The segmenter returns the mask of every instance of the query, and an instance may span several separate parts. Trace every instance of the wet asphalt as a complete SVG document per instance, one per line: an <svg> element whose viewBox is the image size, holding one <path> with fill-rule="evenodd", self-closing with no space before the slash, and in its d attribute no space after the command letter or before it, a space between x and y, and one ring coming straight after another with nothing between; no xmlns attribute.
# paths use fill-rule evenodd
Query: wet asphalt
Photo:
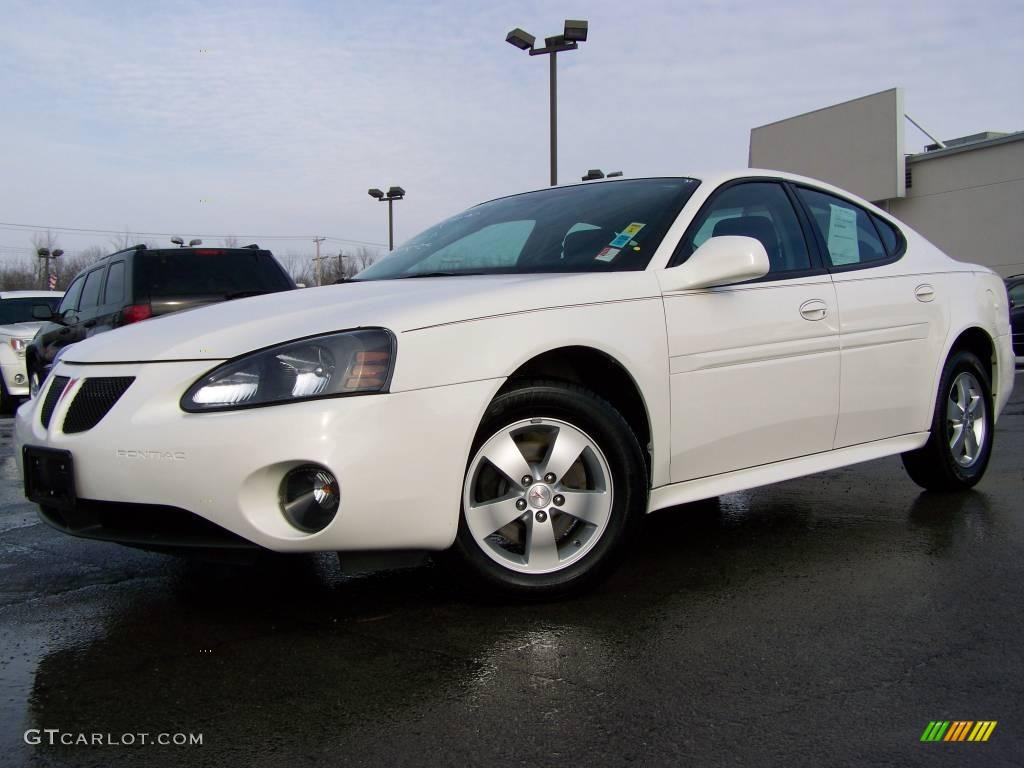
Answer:
<svg viewBox="0 0 1024 768"><path fill-rule="evenodd" d="M509 765L889 766L1024 766L1024 385L999 424L989 473L974 492L952 497L918 492L896 457L653 514L626 563L600 589L572 601L535 605L502 604L474 598L435 566L365 575L343 574L334 556L272 556L250 563L198 563L63 536L40 523L22 494L12 457L10 418L0 422L0 765L92 766ZM29 728L124 741L124 734L202 733L202 746L98 745L25 744ZM998 721L987 743L922 743L919 738L931 720Z"/></svg>

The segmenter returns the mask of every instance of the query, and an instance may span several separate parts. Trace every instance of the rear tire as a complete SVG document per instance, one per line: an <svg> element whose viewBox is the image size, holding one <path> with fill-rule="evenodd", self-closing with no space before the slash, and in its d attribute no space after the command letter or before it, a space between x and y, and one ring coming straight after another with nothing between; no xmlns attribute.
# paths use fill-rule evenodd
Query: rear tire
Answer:
<svg viewBox="0 0 1024 768"><path fill-rule="evenodd" d="M980 481L986 470L990 458L994 434L994 416L989 375L986 368L972 352L962 350L951 354L941 377L928 441L922 448L902 454L903 465L913 481L927 490L951 492L969 489Z"/></svg>
<svg viewBox="0 0 1024 768"><path fill-rule="evenodd" d="M624 551L645 511L648 489L647 470L638 441L623 417L611 404L584 388L560 382L530 381L498 395L487 410L474 440L464 481L462 511L453 553L478 584L517 598L551 598L582 590L606 576Z"/></svg>

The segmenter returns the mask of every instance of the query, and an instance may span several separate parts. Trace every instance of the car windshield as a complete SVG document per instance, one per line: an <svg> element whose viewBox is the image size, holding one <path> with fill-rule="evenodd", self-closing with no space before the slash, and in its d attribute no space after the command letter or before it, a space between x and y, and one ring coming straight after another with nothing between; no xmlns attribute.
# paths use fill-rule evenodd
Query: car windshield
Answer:
<svg viewBox="0 0 1024 768"><path fill-rule="evenodd" d="M54 312L60 302L61 296L42 296L0 300L0 325L28 322L39 322L32 314L33 306L38 305L48 306Z"/></svg>
<svg viewBox="0 0 1024 768"><path fill-rule="evenodd" d="M516 274L554 272L596 272L644 270L678 212L699 184L697 180L682 178L628 180L550 189L517 195L484 203L448 219L419 234L356 276L357 281L474 274Z"/></svg>
<svg viewBox="0 0 1024 768"><path fill-rule="evenodd" d="M170 249L149 252L141 251L136 264L136 286L138 294L148 294L152 299L187 296L210 296L229 297L289 290L292 286L290 280L270 253L265 251L238 249Z"/></svg>

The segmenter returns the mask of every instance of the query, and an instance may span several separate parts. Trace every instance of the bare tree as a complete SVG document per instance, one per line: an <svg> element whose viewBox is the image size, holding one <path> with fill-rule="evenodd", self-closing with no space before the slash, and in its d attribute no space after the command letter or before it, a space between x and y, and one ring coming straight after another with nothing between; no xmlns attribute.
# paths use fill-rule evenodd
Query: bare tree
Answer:
<svg viewBox="0 0 1024 768"><path fill-rule="evenodd" d="M324 278L325 283L335 282L339 279L349 279L376 261L382 255L379 250L365 246L360 246L356 248L341 249L335 258L325 263Z"/></svg>
<svg viewBox="0 0 1024 768"><path fill-rule="evenodd" d="M40 261L34 256L14 262L3 263L0 267L0 290L14 290L37 289L39 276L38 264L33 262ZM33 260L28 262L28 258Z"/></svg>
<svg viewBox="0 0 1024 768"><path fill-rule="evenodd" d="M222 239L223 247L228 248L239 248L239 239L234 236L230 236Z"/></svg>

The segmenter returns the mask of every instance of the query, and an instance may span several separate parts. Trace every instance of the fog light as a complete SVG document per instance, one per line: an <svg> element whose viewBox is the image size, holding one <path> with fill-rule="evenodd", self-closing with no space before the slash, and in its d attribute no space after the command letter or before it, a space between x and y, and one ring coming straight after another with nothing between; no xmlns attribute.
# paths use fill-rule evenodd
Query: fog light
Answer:
<svg viewBox="0 0 1024 768"><path fill-rule="evenodd" d="M26 379L25 374L17 373L14 378L15 383L19 384L23 384Z"/></svg>
<svg viewBox="0 0 1024 768"><path fill-rule="evenodd" d="M287 520L295 527L305 532L312 533L320 531L333 520L340 506L340 486L334 475L323 467L312 465L304 465L288 472L281 482L279 494L280 507Z"/></svg>

